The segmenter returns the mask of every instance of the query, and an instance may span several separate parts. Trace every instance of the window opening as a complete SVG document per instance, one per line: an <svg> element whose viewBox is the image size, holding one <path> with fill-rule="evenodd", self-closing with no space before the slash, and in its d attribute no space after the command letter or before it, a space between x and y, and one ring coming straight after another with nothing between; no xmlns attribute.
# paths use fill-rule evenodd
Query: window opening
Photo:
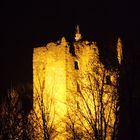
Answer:
<svg viewBox="0 0 140 140"><path fill-rule="evenodd" d="M106 83L107 85L111 85L111 78L108 74L106 77Z"/></svg>
<svg viewBox="0 0 140 140"><path fill-rule="evenodd" d="M74 61L74 65L76 70L79 70L78 63L77 61Z"/></svg>

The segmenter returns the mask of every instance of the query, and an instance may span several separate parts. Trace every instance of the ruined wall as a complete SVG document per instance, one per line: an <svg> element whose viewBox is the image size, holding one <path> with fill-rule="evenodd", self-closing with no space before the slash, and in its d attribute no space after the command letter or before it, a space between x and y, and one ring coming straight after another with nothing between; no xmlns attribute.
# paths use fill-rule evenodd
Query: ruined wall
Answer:
<svg viewBox="0 0 140 140"><path fill-rule="evenodd" d="M62 120L66 111L65 103L66 97L66 58L67 44L64 38L61 39L63 40L56 42L58 43L50 43L48 44L44 47L36 48L34 49L33 58L33 84L34 82L33 88L34 86L33 103L34 109L39 118L41 118L41 113L42 107L43 105L43 110L45 114L49 113L50 117L47 121L52 122L56 125L57 125L57 131L63 131L60 129L64 129L63 127L63 123L60 122L61 118ZM45 116L45 120L47 117L49 116Z"/></svg>
<svg viewBox="0 0 140 140"><path fill-rule="evenodd" d="M115 115L113 111L116 106L118 98L117 89L118 80L119 72L118 68L112 69L114 68L106 69L105 67L100 61L98 48L95 42L81 41L82 38L79 31L76 35L76 42L73 43L74 52L70 54L70 47L68 42L63 38L55 43L48 43L46 46L37 48L34 49L33 58L33 84L34 90L33 103L34 109L39 118L41 118L41 110L40 106L44 104L44 113L49 113L50 122L53 122L56 129L59 133L59 135L53 139L66 139L66 135L68 135L66 126L67 122L67 114L71 113L72 118L75 122L77 120L76 126L79 127L81 125L78 119L79 115L77 111L79 107L86 116L88 116L87 108L86 103L82 101L84 100L78 95L82 94L86 100L89 105L89 108L93 109L91 113L94 120L96 117L96 107L101 105L99 102L100 95L102 94L102 108L98 109L99 113L104 107L103 113L109 122L109 126L113 126L115 122ZM118 63L121 64L122 54L122 47L119 39L118 56ZM84 120L82 115L81 117L85 126L90 129L91 126ZM113 131L109 128L107 128L107 134L110 135L106 138L111 140L110 133ZM89 136L83 136L83 139L87 139ZM98 124L96 128L100 129L100 124ZM111 117L108 120L109 112ZM103 124L102 129L106 126ZM41 125L43 125L42 119L41 121ZM80 129L82 130L82 126ZM41 128L39 131L41 132Z"/></svg>

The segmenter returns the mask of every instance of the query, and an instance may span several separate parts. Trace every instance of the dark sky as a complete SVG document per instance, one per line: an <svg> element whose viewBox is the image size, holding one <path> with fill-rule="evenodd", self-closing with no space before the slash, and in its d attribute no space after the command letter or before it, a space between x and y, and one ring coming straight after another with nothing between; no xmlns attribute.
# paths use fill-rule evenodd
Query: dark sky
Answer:
<svg viewBox="0 0 140 140"><path fill-rule="evenodd" d="M5 85L5 82L14 81L14 80L27 81L32 78L30 73L31 71L32 48L40 46L45 44L51 41L55 41L59 40L64 35L68 41L73 40L76 25L79 24L83 34L83 38L86 39L104 43L107 43L115 39L119 36L121 37L124 44L124 47L130 58L133 57L139 56L138 32L138 28L140 23L139 18L139 10L138 3L118 0L119 1L91 0L82 1L77 0L73 1L61 0L54 1L54 0L49 1L29 2L13 1L7 0L1 4L1 28L2 38L0 54L1 72L1 83Z"/></svg>
<svg viewBox="0 0 140 140"><path fill-rule="evenodd" d="M7 89L11 82L24 83L32 81L32 48L40 46L45 44L51 41L55 41L59 40L64 35L68 41L73 40L76 25L79 24L84 37L82 38L90 40L97 41L97 43L101 42L100 48L104 47L104 44L107 44L119 36L121 37L123 42L125 54L125 73L126 79L124 84L127 92L130 97L131 95L131 110L135 110L127 112L131 114L131 119L137 120L133 122L136 127L138 119L140 115L136 114L136 108L139 109L140 107L139 98L140 100L140 92L139 88L140 78L139 72L140 68L139 58L140 58L139 34L140 18L139 4L134 1L130 2L125 0L116 0L118 1L110 0L82 0L74 0L57 0L33 2L5 0L1 5L1 24L0 29L1 27L2 40L0 50L0 89L4 94L3 89ZM134 133L139 129L133 129Z"/></svg>
<svg viewBox="0 0 140 140"><path fill-rule="evenodd" d="M26 44L32 43L32 46L40 46L40 44L44 44L50 41L55 41L59 39L64 35L68 38L73 38L76 24L79 24L83 33L85 36L85 38L90 38L94 40L99 39L103 40L104 37L106 39L113 35L130 36L135 36L134 34L139 24L139 13L137 4L124 1L123 2L119 0L115 2L113 1L109 1L107 2L103 0L101 2L98 0L84 1L78 2L80 1L65 1L60 0L56 1L52 0L51 1L41 2L34 2L30 3L8 1L3 4L2 9L2 22L3 26L1 26L3 34L4 39L3 40L3 46L5 46L5 42L13 45L10 47L24 47L28 45Z"/></svg>
<svg viewBox="0 0 140 140"><path fill-rule="evenodd" d="M80 1L65 1L60 0L56 1L52 0L51 1L41 2L34 2L30 3L8 1L3 4L2 11L2 25L3 23L2 29L4 38L3 43L5 47L5 41L14 46L23 47L27 46L27 44L32 43L33 47L50 41L57 40L63 36L63 35L68 36L71 38L74 36L74 31L76 24L80 25L82 31L86 38L96 39L97 38L108 37L113 34L122 35L129 33L134 33L137 29L138 24L139 26L138 16L139 18L138 8L137 4L124 1L109 1L107 2L103 0L101 3L99 0L92 0L92 2L88 0L79 2ZM131 36L133 34L128 34Z"/></svg>

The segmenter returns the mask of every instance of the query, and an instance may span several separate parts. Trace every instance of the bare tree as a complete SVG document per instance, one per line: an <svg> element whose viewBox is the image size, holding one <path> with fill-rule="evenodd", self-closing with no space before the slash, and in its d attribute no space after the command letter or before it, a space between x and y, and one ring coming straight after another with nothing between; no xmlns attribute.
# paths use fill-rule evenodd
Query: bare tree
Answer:
<svg viewBox="0 0 140 140"><path fill-rule="evenodd" d="M81 74L77 81L77 92L71 94L74 95L68 99L67 105L68 109L68 113L67 118L67 126L69 134L72 138L73 140L77 139L101 140L116 139L116 136L118 132L119 112L119 97L117 89L118 84L117 81L118 75L117 71L112 70L108 71L103 67L96 67L98 66L94 67L94 71L89 72L84 75ZM113 78L115 79L110 79Z"/></svg>
<svg viewBox="0 0 140 140"><path fill-rule="evenodd" d="M47 94L45 88L45 80L41 81L39 81L39 85L34 87L35 88L34 91L33 108L30 113L29 116L30 123L32 124L33 132L32 132L33 134L31 139L46 140L51 140L55 138L58 134L57 130L56 129L56 124L54 123L55 115L55 109L53 107L53 103L54 105L53 99L49 95L51 94Z"/></svg>
<svg viewBox="0 0 140 140"><path fill-rule="evenodd" d="M21 99L20 96L14 88L12 88L9 92L8 90L8 94L7 99L6 97L4 101L1 105L0 110L1 119L0 120L1 125L0 134L0 139L22 139L23 132L23 128L22 119L23 119L22 112L23 114L22 109Z"/></svg>
<svg viewBox="0 0 140 140"><path fill-rule="evenodd" d="M0 106L0 118L1 116L0 123L0 139L12 139L10 140L17 139L23 139L27 140L30 139L31 131L31 125L28 119L28 114L31 107L31 97L29 97L29 92L24 85L18 85L20 86L13 87L12 86L10 90L8 90L8 94L4 97L2 104Z"/></svg>

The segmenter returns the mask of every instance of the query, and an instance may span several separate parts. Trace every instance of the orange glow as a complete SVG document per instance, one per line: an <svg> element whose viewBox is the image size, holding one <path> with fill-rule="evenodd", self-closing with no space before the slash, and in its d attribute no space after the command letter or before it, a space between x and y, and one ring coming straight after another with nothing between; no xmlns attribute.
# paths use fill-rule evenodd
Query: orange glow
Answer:
<svg viewBox="0 0 140 140"><path fill-rule="evenodd" d="M50 118L49 123L51 124L53 123L59 133L59 135L52 139L59 140L65 140L67 135L66 123L68 120L66 117L68 112L72 113L71 114L71 118L76 120L72 121L76 121L76 127L81 127L81 130L86 131L81 126L81 121L78 120L79 116L87 130L90 130L90 126L85 118L89 116L89 109L92 109L91 115L93 120L99 118L95 115L101 116L98 111L96 115L96 109L101 110L97 107L101 105L99 101L99 96L102 92L102 105L104 109L103 112L105 119L109 121L109 126L113 126L115 122L115 115L112 109L116 108L117 100L118 100L117 87L118 69L114 70L110 69L110 70L105 69L104 65L100 62L99 57L99 52L95 42L90 42L86 41L78 42L81 37L81 35L79 31L79 27L77 27L78 33L76 33L76 41L74 44L75 52L76 56L71 55L69 49L69 45L64 38L56 43L50 43L43 47L35 48L33 55L33 74L34 92L33 101L34 109L39 119L41 116L41 110L40 106L41 102L41 98L43 99L44 113L50 113ZM118 53L118 59L120 65L121 63L122 55L122 51L119 44L117 47ZM111 139L111 134L110 134L112 130L108 126L107 131L107 139ZM101 127L100 124L96 124L98 129ZM80 108L82 112L78 113L78 108ZM42 126L43 124L42 119L40 121ZM77 65L75 70L75 60ZM103 129L105 128L105 124L103 124ZM80 114L85 114L84 117ZM111 116L109 120L108 116ZM41 135L43 134L41 131Z"/></svg>
<svg viewBox="0 0 140 140"><path fill-rule="evenodd" d="M119 64L121 64L122 58L123 60L123 55L122 46L121 39L119 38L117 43L117 47L118 59Z"/></svg>

